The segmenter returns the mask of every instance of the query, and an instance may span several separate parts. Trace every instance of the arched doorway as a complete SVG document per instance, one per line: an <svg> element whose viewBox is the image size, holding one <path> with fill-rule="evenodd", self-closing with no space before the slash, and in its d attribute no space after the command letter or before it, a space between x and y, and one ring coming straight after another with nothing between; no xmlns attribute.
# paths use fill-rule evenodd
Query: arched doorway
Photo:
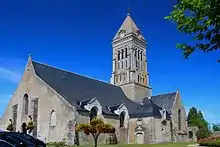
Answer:
<svg viewBox="0 0 220 147"><path fill-rule="evenodd" d="M123 128L124 127L125 113L124 111L120 113L120 128Z"/></svg>
<svg viewBox="0 0 220 147"><path fill-rule="evenodd" d="M95 106L91 109L90 114L90 121L95 118L97 117L98 108Z"/></svg>
<svg viewBox="0 0 220 147"><path fill-rule="evenodd" d="M191 131L188 132L189 138L189 139L193 139L193 132Z"/></svg>
<svg viewBox="0 0 220 147"><path fill-rule="evenodd" d="M144 144L144 134L142 133L137 133L136 136L136 144Z"/></svg>
<svg viewBox="0 0 220 147"><path fill-rule="evenodd" d="M25 123L23 123L21 127L22 133L25 133L26 135L27 131L27 124Z"/></svg>

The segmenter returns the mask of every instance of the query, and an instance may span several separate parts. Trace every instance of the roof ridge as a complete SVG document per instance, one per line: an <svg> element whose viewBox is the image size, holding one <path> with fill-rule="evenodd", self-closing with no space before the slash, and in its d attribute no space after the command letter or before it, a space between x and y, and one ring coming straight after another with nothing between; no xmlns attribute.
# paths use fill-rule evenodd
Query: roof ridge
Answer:
<svg viewBox="0 0 220 147"><path fill-rule="evenodd" d="M176 91L174 92L170 92L162 94L154 95L151 97L158 96L167 95L176 93Z"/></svg>
<svg viewBox="0 0 220 147"><path fill-rule="evenodd" d="M51 65L41 62L33 60L32 61L32 62L36 62L35 63L43 65L48 67L53 68L60 71L66 72L72 74L76 74L74 75L80 76L84 78L88 78L88 79L92 80L106 84L116 87L120 88L121 87L112 84L105 81L103 81L96 79L95 78L84 75L82 75L78 73L73 72L66 69L59 68L52 65Z"/></svg>

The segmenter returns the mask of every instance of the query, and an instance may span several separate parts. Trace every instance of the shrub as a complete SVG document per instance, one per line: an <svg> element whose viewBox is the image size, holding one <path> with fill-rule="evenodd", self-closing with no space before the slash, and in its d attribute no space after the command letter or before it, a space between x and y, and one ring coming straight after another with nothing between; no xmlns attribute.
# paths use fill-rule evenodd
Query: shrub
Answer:
<svg viewBox="0 0 220 147"><path fill-rule="evenodd" d="M220 147L220 137L212 137L210 138L206 138L198 140L199 145L201 146L216 147Z"/></svg>
<svg viewBox="0 0 220 147"><path fill-rule="evenodd" d="M65 146L65 142L61 141L62 142L51 142L47 143L47 146L52 147L64 147Z"/></svg>

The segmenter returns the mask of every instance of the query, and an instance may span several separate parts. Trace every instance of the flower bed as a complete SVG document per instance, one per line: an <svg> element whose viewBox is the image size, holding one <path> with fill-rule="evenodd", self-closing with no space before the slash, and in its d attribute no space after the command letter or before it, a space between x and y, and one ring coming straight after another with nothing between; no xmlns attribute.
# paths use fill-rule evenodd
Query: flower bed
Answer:
<svg viewBox="0 0 220 147"><path fill-rule="evenodd" d="M210 137L212 138L207 138L198 140L198 142L200 146L215 147L220 147L220 137Z"/></svg>

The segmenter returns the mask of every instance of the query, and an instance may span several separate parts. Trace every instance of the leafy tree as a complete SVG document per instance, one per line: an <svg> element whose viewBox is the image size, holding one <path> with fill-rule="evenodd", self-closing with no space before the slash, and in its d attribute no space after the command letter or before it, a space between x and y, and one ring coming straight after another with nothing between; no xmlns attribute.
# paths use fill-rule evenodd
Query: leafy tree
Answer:
<svg viewBox="0 0 220 147"><path fill-rule="evenodd" d="M188 115L188 126L193 127L193 126L197 126L199 129L196 134L196 135L198 139L210 137L211 133L210 131L208 122L205 120L201 111L196 111L198 110L194 107L192 107L189 112Z"/></svg>
<svg viewBox="0 0 220 147"><path fill-rule="evenodd" d="M216 124L213 124L212 129L214 131L220 131L220 125Z"/></svg>
<svg viewBox="0 0 220 147"><path fill-rule="evenodd" d="M188 126L191 126L189 127L193 126L197 126L198 122L198 118L197 115L198 117L197 113L197 109L194 107L193 107L189 110L188 117Z"/></svg>
<svg viewBox="0 0 220 147"><path fill-rule="evenodd" d="M214 51L216 51L220 49L220 0L178 0L177 4L173 7L173 11L171 12L169 16L165 17L165 19L166 19L178 25L177 26L177 27L180 31L181 32L186 34L192 36L195 41L195 45L183 44L177 44L177 48L181 49L183 52L185 58L187 59L190 55L193 52L197 49L201 50L205 52ZM217 61L220 62L220 60Z"/></svg>
<svg viewBox="0 0 220 147"><path fill-rule="evenodd" d="M84 131L85 134L88 135L92 134L94 141L94 143L95 147L97 147L97 142L98 138L101 133L115 133L115 128L109 124L104 124L104 123L101 119L97 119L95 118L91 120L90 124L80 124L78 125L76 130L79 132L80 131Z"/></svg>

